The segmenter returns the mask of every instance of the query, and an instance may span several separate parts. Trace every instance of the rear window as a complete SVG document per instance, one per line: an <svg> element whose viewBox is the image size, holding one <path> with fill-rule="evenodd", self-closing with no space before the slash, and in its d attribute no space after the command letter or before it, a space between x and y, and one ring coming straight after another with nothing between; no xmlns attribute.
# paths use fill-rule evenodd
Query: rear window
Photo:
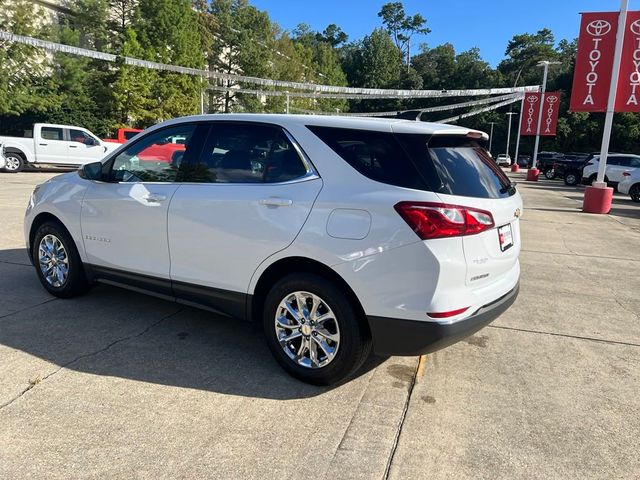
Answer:
<svg viewBox="0 0 640 480"><path fill-rule="evenodd" d="M127 140L129 140L136 136L136 135L141 132L131 131L125 131L124 134L124 138Z"/></svg>
<svg viewBox="0 0 640 480"><path fill-rule="evenodd" d="M502 198L515 194L515 189L510 181L500 168L491 158L484 146L484 142L460 137L428 137L424 135L408 134L398 134L397 138L410 155L434 192L453 195L481 198Z"/></svg>
<svg viewBox="0 0 640 480"><path fill-rule="evenodd" d="M479 198L498 198L507 197L516 193L510 181L489 155L484 146L484 142L457 137L432 137L422 134L397 134L362 130L309 126L308 128L314 133L356 170L371 179L380 182L403 187L431 191L438 193Z"/></svg>

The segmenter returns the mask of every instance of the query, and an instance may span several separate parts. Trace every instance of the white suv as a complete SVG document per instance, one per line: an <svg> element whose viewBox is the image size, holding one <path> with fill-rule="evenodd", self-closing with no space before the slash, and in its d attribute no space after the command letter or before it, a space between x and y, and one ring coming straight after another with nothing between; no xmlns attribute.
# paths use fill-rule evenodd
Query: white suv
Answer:
<svg viewBox="0 0 640 480"><path fill-rule="evenodd" d="M619 154L609 153L607 159L607 163L605 173L605 180L608 185L615 188L620 182L624 180L625 172L630 173L640 168L640 156L628 154ZM599 155L594 155L586 164L583 170L582 177L582 184L591 185L596 179L599 166Z"/></svg>
<svg viewBox="0 0 640 480"><path fill-rule="evenodd" d="M186 117L159 124L143 133L102 160L71 173L58 176L35 188L25 216L26 243L42 285L55 296L69 297L83 293L93 281L120 285L242 319L262 322L267 342L277 361L291 374L310 383L329 384L353 374L373 349L378 354L419 355L439 349L473 333L497 317L513 303L518 293L521 198L514 186L485 151L486 134L459 127L402 120L357 119L338 117L235 114ZM185 137L184 147L166 156L166 143L177 136Z"/></svg>
<svg viewBox="0 0 640 480"><path fill-rule="evenodd" d="M634 202L639 203L640 201L640 168L637 168L632 171L627 171L622 174L622 179L617 188L620 193L629 195Z"/></svg>

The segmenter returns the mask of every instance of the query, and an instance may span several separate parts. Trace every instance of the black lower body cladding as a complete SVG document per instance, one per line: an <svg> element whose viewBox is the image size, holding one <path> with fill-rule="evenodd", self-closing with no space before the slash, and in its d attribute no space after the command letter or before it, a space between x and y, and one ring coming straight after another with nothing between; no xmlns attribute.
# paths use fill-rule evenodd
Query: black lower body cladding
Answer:
<svg viewBox="0 0 640 480"><path fill-rule="evenodd" d="M477 312L465 319L451 324L444 324L433 321L419 321L371 316L367 316L373 339L373 349L376 354L383 355L415 356L429 353L439 350L455 343L473 334L493 321L511 306L515 301L519 292L519 284L510 292L493 302L480 308Z"/></svg>

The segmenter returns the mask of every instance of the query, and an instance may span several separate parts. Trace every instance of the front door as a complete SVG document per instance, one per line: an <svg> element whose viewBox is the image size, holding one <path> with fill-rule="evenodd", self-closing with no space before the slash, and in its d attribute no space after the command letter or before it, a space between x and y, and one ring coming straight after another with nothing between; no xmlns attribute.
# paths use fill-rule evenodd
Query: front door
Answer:
<svg viewBox="0 0 640 480"><path fill-rule="evenodd" d="M73 164L82 165L88 163L99 161L105 154L105 149L98 140L87 132L77 129L68 129L69 138L67 143L68 153L68 163Z"/></svg>
<svg viewBox="0 0 640 480"><path fill-rule="evenodd" d="M174 196L169 209L168 229L171 258L171 275L175 295L183 299L210 306L232 315L243 315L242 300L247 291L251 276L266 258L291 244L301 229L322 186L322 181L282 129L271 125L225 122L211 122L211 130L201 155L189 168L192 182L183 184Z"/></svg>
<svg viewBox="0 0 640 480"><path fill-rule="evenodd" d="M163 293L171 294L169 277L170 267L167 233L167 215L171 201L179 187L179 158L174 163L151 158L145 153L167 142L167 138L177 135L184 135L187 144L197 138L195 124L185 124L149 133L133 143L124 151L106 163L104 169L105 181L94 181L85 195L81 215L82 234L89 263L103 276L105 272L126 275L145 275L151 284L156 283Z"/></svg>

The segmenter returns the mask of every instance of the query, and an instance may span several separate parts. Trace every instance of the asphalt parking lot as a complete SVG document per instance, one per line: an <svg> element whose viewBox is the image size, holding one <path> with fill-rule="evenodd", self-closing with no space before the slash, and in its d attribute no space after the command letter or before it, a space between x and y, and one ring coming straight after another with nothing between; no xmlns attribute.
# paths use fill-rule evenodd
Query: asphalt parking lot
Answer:
<svg viewBox="0 0 640 480"><path fill-rule="evenodd" d="M597 216L580 213L582 190L554 181L524 182L524 174L513 174L524 200L521 294L514 306L490 326L462 343L423 358L372 358L356 379L332 389L313 387L289 378L273 361L258 331L247 325L146 296L100 284L80 299L62 300L49 296L39 283L23 249L22 216L32 187L54 174L29 172L0 175L0 276L3 287L0 299L0 478L394 478L493 478L639 478L640 470L640 206L617 194L611 215Z"/></svg>

